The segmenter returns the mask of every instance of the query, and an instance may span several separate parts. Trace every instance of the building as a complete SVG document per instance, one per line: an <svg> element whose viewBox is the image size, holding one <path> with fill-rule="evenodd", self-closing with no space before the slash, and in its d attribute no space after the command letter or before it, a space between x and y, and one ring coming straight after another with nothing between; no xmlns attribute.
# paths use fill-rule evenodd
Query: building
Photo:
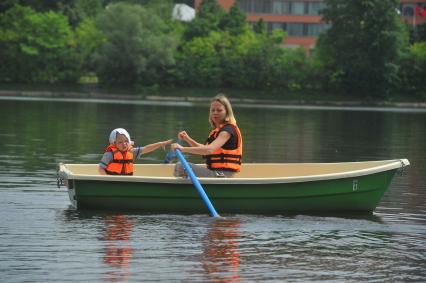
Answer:
<svg viewBox="0 0 426 283"><path fill-rule="evenodd" d="M247 21L253 24L262 18L268 30L278 29L282 29L287 32L287 36L283 44L288 47L295 47L302 46L307 50L313 49L318 35L327 29L329 25L321 21L320 10L325 7L325 0L216 0L225 10L229 10L236 1L239 6L247 15ZM402 20L410 24L418 25L426 21L426 0L401 0L400 13ZM202 0L195 0L195 7L199 6Z"/></svg>
<svg viewBox="0 0 426 283"><path fill-rule="evenodd" d="M407 23L416 26L425 22L426 22L426 0L416 0L418 1L410 0L401 0L401 4L400 9L402 19Z"/></svg>

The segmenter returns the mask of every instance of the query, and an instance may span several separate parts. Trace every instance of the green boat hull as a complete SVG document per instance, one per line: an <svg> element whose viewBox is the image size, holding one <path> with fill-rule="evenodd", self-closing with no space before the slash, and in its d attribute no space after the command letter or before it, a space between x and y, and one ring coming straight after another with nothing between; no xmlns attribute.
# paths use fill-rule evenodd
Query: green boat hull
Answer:
<svg viewBox="0 0 426 283"><path fill-rule="evenodd" d="M351 213L371 213L376 207L389 186L397 169L353 178L348 178L301 182L296 182L261 184L202 184L204 189L217 211L221 214L262 214L346 212ZM124 182L92 180L76 180L70 180L68 188L71 202L80 209L133 210L149 213L191 214L208 213L208 209L198 193L191 183Z"/></svg>

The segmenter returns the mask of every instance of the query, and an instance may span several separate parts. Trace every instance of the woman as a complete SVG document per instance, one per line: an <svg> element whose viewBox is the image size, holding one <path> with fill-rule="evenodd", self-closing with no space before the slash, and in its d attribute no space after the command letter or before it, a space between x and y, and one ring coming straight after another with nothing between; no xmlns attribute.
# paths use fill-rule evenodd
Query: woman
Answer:
<svg viewBox="0 0 426 283"><path fill-rule="evenodd" d="M209 122L213 128L204 144L200 144L189 136L186 131L179 132L178 138L187 142L190 146L185 148L179 144L175 143L170 146L173 150L178 149L183 153L187 153L199 155L203 155L206 159L206 167L189 163L196 176L201 177L233 177L235 173L240 171L242 155L242 139L240 131L237 126L230 102L223 94L219 94L212 99L210 107ZM177 163L175 169L175 176L187 176L182 163Z"/></svg>

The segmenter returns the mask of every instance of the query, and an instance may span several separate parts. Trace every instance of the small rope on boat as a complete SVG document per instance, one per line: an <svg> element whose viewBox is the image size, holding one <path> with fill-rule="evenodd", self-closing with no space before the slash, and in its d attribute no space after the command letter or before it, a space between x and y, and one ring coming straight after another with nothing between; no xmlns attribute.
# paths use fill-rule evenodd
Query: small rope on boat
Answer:
<svg viewBox="0 0 426 283"><path fill-rule="evenodd" d="M399 160L401 164L401 167L396 171L398 172L400 176L402 176L406 175L406 168L405 170L406 165L402 159L399 159Z"/></svg>
<svg viewBox="0 0 426 283"><path fill-rule="evenodd" d="M64 185L65 185L64 182L64 180L58 176L57 179L57 187L59 188Z"/></svg>
<svg viewBox="0 0 426 283"><path fill-rule="evenodd" d="M64 180L64 179L60 177L59 171L58 169L56 174L57 178L57 187L60 188L60 187L65 185Z"/></svg>

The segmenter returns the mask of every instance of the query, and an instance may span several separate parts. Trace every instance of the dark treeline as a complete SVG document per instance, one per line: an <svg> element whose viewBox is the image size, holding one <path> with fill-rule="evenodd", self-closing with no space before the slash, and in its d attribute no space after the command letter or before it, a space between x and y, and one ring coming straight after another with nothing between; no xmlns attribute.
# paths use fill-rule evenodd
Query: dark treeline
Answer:
<svg viewBox="0 0 426 283"><path fill-rule="evenodd" d="M399 0L326 0L327 8L322 12L324 20L332 26L320 36L313 54L309 55L301 48L295 49L283 48L282 42L286 34L280 29L268 34L262 21L250 26L236 3L227 13L213 0L204 0L197 12L197 17L189 23L177 21L171 18L174 1L136 0L131 1L81 0L44 1L40 0L7 0L0 3L0 80L4 83L51 83L95 81L102 85L151 86L173 86L276 90L283 92L307 92L351 94L381 98L402 94L408 97L425 97L426 91L424 80L426 76L426 24L415 27L403 23L397 11Z"/></svg>

